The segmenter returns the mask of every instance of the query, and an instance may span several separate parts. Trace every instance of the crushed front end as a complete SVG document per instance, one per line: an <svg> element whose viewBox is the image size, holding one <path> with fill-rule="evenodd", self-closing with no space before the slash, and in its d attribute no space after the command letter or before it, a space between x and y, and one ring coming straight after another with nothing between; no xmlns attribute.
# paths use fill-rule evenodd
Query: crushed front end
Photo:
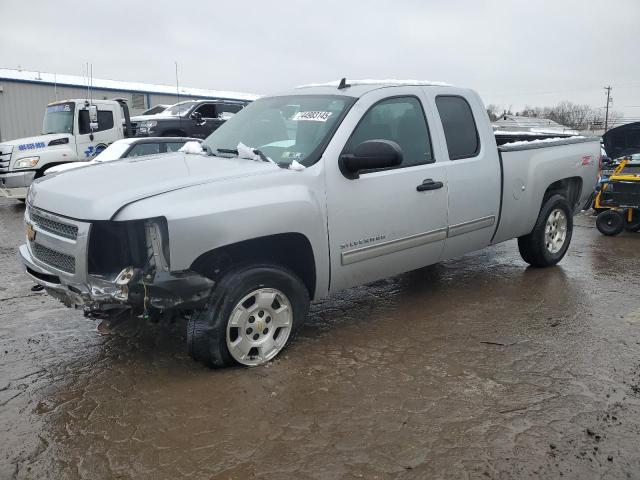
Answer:
<svg viewBox="0 0 640 480"><path fill-rule="evenodd" d="M164 217L131 221L80 221L29 206L25 210L26 243L20 247L20 256L28 275L37 283L43 286L49 294L60 300L69 307L82 308L88 316L103 317L129 309L135 316L168 310L189 310L203 306L209 296L214 283L209 279L191 271L171 272L167 223Z"/></svg>

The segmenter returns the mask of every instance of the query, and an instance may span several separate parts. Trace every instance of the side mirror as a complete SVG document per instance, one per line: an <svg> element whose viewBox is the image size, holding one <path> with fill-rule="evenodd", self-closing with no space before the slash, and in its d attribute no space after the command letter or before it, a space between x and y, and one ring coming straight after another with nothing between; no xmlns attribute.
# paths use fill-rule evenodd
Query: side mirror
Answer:
<svg viewBox="0 0 640 480"><path fill-rule="evenodd" d="M96 105L90 105L88 108L90 130L96 130L99 128L98 119L98 109Z"/></svg>
<svg viewBox="0 0 640 480"><path fill-rule="evenodd" d="M353 179L359 178L359 172L363 170L367 170L387 168L398 166L402 163L403 155L400 146L394 141L378 139L365 141L356 146L352 154L342 154L339 159L339 166L340 170L346 178Z"/></svg>
<svg viewBox="0 0 640 480"><path fill-rule="evenodd" d="M206 123L205 119L204 121L200 112L194 112L189 116L195 121L198 126L205 124Z"/></svg>

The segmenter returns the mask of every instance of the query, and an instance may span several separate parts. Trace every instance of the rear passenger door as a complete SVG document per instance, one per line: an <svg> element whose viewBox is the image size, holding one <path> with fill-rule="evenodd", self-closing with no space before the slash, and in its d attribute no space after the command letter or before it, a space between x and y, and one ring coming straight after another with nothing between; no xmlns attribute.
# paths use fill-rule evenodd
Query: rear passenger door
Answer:
<svg viewBox="0 0 640 480"><path fill-rule="evenodd" d="M497 148L495 142L483 143L482 139L493 138L493 132L489 124L484 106L478 96L467 91L458 91L454 89L429 87L424 90L433 100L439 122L440 145L443 157L447 160L446 165L449 192L448 205L448 230L443 259L455 257L485 247L490 244L498 220L501 191L501 174Z"/></svg>
<svg viewBox="0 0 640 480"><path fill-rule="evenodd" d="M339 135L335 136L325 161L326 175L329 243L331 262L331 290L335 291L438 262L441 256L447 227L447 186L445 165L434 156L424 104L419 89L406 87L395 92L407 92L392 97L383 89L373 91L360 98L343 121ZM360 142L374 139L389 140L397 142L403 152L403 163L395 168L361 171L358 179L347 179L339 170L338 159L341 153L351 153ZM430 180L438 185L435 189L418 188Z"/></svg>

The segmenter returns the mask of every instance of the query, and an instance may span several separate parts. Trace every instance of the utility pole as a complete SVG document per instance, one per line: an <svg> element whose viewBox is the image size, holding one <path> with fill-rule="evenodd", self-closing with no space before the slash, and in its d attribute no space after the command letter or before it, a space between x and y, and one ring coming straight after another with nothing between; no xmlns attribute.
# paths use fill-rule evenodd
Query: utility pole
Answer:
<svg viewBox="0 0 640 480"><path fill-rule="evenodd" d="M606 133L608 129L608 124L609 106L612 101L613 100L609 97L611 92L612 88L609 84L609 86L603 88L607 91L606 109L605 118L605 125L604 132Z"/></svg>

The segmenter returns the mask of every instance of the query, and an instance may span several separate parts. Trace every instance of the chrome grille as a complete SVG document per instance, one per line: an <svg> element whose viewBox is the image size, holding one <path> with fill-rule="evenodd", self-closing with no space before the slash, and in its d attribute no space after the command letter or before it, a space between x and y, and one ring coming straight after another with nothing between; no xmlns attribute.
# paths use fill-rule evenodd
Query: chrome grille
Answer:
<svg viewBox="0 0 640 480"><path fill-rule="evenodd" d="M78 233L78 227L53 220L42 216L32 209L29 209L29 217L33 223L42 229L60 236L74 240L77 239Z"/></svg>
<svg viewBox="0 0 640 480"><path fill-rule="evenodd" d="M9 171L10 161L11 157L11 153L13 149L13 146L4 144L0 144L0 173L4 173Z"/></svg>
<svg viewBox="0 0 640 480"><path fill-rule="evenodd" d="M0 155L0 173L5 173L9 171L10 161L10 154L8 155Z"/></svg>
<svg viewBox="0 0 640 480"><path fill-rule="evenodd" d="M37 259L46 264L68 273L73 274L75 273L75 261L73 256L58 252L49 248L34 242L31 245L32 252Z"/></svg>

